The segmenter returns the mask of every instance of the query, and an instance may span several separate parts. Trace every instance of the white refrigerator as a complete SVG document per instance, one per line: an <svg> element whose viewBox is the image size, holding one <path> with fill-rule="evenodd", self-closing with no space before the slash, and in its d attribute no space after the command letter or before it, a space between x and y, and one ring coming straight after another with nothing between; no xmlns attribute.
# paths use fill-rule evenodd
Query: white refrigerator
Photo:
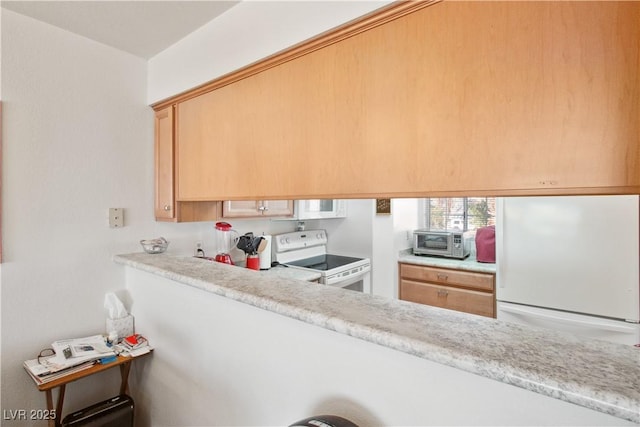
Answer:
<svg viewBox="0 0 640 427"><path fill-rule="evenodd" d="M498 319L570 332L583 337L600 339L630 345L640 344L640 195L628 196L592 196L510 197L497 199L496 230L496 291Z"/></svg>

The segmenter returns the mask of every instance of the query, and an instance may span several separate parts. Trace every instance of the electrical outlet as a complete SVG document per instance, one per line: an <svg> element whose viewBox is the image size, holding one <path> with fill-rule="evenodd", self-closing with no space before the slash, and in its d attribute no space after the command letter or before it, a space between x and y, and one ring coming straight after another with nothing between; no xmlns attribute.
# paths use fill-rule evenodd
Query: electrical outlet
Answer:
<svg viewBox="0 0 640 427"><path fill-rule="evenodd" d="M408 230L406 232L406 239L407 241L411 240L411 232L412 231Z"/></svg>
<svg viewBox="0 0 640 427"><path fill-rule="evenodd" d="M111 228L120 228L124 226L124 208L109 208L109 224Z"/></svg>
<svg viewBox="0 0 640 427"><path fill-rule="evenodd" d="M196 241L194 251L194 255L197 256L204 256L204 253L201 241Z"/></svg>

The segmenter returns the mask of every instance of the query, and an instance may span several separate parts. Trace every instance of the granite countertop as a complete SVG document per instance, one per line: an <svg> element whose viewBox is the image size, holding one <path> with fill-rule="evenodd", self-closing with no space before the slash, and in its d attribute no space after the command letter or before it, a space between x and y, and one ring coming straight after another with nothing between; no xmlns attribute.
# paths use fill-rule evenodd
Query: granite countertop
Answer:
<svg viewBox="0 0 640 427"><path fill-rule="evenodd" d="M475 272L488 273L496 273L496 263L482 263L477 261L474 254L471 255L463 260L430 256L418 255L414 255L411 249L407 250L404 250L399 253L398 262L407 263L434 267L438 267L463 270Z"/></svg>
<svg viewBox="0 0 640 427"><path fill-rule="evenodd" d="M311 286L298 280L215 263L205 263L192 257L179 257L166 254L154 255L137 253L114 256L115 262L305 322L436 362L615 416L640 424L640 349L596 340L583 340L566 333L530 328L489 318L325 286Z"/></svg>

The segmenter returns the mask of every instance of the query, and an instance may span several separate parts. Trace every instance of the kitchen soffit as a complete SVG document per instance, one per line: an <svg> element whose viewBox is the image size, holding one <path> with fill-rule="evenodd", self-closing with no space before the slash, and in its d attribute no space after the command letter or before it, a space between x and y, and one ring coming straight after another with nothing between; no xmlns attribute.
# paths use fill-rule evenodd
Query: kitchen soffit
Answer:
<svg viewBox="0 0 640 427"><path fill-rule="evenodd" d="M38 20L143 58L149 59L239 3L239 1L149 1L142 0L132 1L43 1L5 0L1 2L3 8Z"/></svg>

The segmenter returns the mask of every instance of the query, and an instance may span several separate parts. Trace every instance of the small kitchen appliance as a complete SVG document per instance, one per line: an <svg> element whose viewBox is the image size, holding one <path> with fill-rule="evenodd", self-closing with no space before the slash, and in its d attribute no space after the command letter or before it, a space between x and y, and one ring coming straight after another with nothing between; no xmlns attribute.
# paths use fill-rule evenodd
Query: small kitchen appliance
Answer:
<svg viewBox="0 0 640 427"><path fill-rule="evenodd" d="M287 233L273 236L273 255L276 262L290 267L320 273L319 283L326 285L367 293L371 292L370 276L371 264L369 258L360 258L331 254L327 252L327 234L325 230L309 230Z"/></svg>
<svg viewBox="0 0 640 427"><path fill-rule="evenodd" d="M475 240L476 252L476 261L484 263L496 263L495 246L495 225L490 225L492 226L481 227L476 230Z"/></svg>
<svg viewBox="0 0 640 427"><path fill-rule="evenodd" d="M474 238L471 232L443 231L432 231L425 229L419 229L414 231L413 253L416 255L424 255L445 257L450 258L463 259L469 256Z"/></svg>
<svg viewBox="0 0 640 427"><path fill-rule="evenodd" d="M237 231L233 230L231 224L224 222L219 222L215 223L216 249L215 261L222 263L233 265L233 262L230 255L231 249L237 244L239 237Z"/></svg>

